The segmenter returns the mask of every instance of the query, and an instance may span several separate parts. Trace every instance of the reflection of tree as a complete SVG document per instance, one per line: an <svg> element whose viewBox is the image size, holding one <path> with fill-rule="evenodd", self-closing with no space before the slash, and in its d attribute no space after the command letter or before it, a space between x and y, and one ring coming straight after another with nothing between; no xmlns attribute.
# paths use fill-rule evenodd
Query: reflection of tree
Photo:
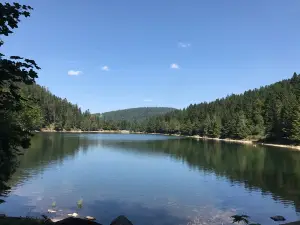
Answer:
<svg viewBox="0 0 300 225"><path fill-rule="evenodd" d="M14 174L9 181L8 186L12 186L24 180L33 174L37 171L41 172L46 167L51 164L59 162L63 162L66 157L74 157L78 150L87 151L89 145L94 145L98 144L97 140L91 140L79 135L72 135L56 133L48 133L43 134L38 134L33 137L31 143L30 149L26 150L24 155L20 156L20 163L17 168ZM7 163L5 169L8 171L13 170L12 164ZM9 179L11 174L6 172L5 174L10 174L5 177L6 182ZM4 185L2 188L0 185L0 192L4 193ZM4 176L3 175L4 170L1 169L0 176ZM33 173L29 171L36 171Z"/></svg>
<svg viewBox="0 0 300 225"><path fill-rule="evenodd" d="M256 148L252 146L229 143L210 141L198 141L187 139L175 139L160 141L125 142L121 142L103 141L103 145L115 147L118 146L123 149L148 153L165 153L177 159L182 160L188 164L191 168L212 172L219 176L224 176L233 182L243 183L249 189L258 188L264 193L271 193L274 199L281 198L285 200L292 201L299 212L300 208L300 153L283 149L268 149L262 146L257 146Z"/></svg>
<svg viewBox="0 0 300 225"><path fill-rule="evenodd" d="M249 189L258 188L264 193L271 193L274 199L280 198L285 200L292 201L300 211L300 156L299 152L290 151L282 149L268 149L262 146L258 146L255 148L252 146L229 143L209 141L198 141L186 139L147 140L143 141L139 140L133 141L129 140L107 139L97 139L87 135L65 134L53 133L55 134L38 134L33 138L31 147L22 158L20 165L15 174L9 183L12 186L26 179L37 171L41 171L50 164L61 162L67 157L74 157L79 150L86 151L92 146L101 144L102 146L116 148L122 151L135 151L141 154L165 154L184 162L194 169L202 170L215 173L218 176L223 176L235 183L243 183Z"/></svg>
<svg viewBox="0 0 300 225"><path fill-rule="evenodd" d="M8 159L10 160L6 160L0 163L0 197L1 197L7 194L10 188L9 187L7 184L7 182L15 170L15 169L17 165L17 161L14 159ZM0 205L3 201L2 198L1 200L0 198Z"/></svg>

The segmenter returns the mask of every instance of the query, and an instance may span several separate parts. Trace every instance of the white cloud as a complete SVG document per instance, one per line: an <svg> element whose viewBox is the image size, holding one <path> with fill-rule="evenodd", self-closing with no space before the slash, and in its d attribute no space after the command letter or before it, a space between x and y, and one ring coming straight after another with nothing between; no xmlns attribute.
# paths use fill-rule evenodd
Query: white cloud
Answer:
<svg viewBox="0 0 300 225"><path fill-rule="evenodd" d="M152 102L154 100L150 99L144 99L144 102Z"/></svg>
<svg viewBox="0 0 300 225"><path fill-rule="evenodd" d="M69 76L77 76L83 73L82 71L69 70L68 73Z"/></svg>
<svg viewBox="0 0 300 225"><path fill-rule="evenodd" d="M173 69L179 69L179 65L174 63L170 65L170 68Z"/></svg>
<svg viewBox="0 0 300 225"><path fill-rule="evenodd" d="M192 46L190 45L192 44L188 43L179 42L178 45L178 47L183 48L187 48Z"/></svg>
<svg viewBox="0 0 300 225"><path fill-rule="evenodd" d="M104 71L109 71L109 67L107 66L103 66L101 69Z"/></svg>

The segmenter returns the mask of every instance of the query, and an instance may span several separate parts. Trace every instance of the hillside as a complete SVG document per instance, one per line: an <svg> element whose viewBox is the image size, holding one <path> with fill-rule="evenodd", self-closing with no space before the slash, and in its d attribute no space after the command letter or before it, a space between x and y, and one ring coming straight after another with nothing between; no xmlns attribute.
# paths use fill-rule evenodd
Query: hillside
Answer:
<svg viewBox="0 0 300 225"><path fill-rule="evenodd" d="M159 117L153 118L149 120L141 126L142 130L147 132L170 133L170 134L177 133L188 135L195 135L236 139L267 139L273 142L296 143L300 143L300 75L294 73L293 77L258 89L250 90L238 95L234 94L222 99L218 99L209 103L205 102L188 106L186 109L171 112Z"/></svg>
<svg viewBox="0 0 300 225"><path fill-rule="evenodd" d="M92 114L88 111L82 112L78 106L71 103L54 95L45 88L35 85L24 86L22 90L25 97L33 98L36 100L29 102L30 107L25 107L24 112L20 114L22 123L34 129L49 128L57 130L69 130L78 129L88 131L104 129L105 130L113 130L124 129L136 131L190 135L195 135L236 139L268 139L273 142L288 143L300 143L300 75L294 73L293 77L258 89L250 90L238 95L234 94L222 99L218 99L209 103L205 102L198 104L191 105L186 108L181 110L177 110L173 108L157 107L145 107L120 110L98 114Z"/></svg>
<svg viewBox="0 0 300 225"><path fill-rule="evenodd" d="M78 105L70 103L67 99L63 99L51 93L48 89L37 84L31 85L22 85L22 95L26 98L30 100L28 103L31 106L26 108L23 113L25 118L24 119L33 122L30 125L32 129L37 130L44 128L54 130L96 130L100 128L99 120L95 116L91 115L89 111L82 111Z"/></svg>
<svg viewBox="0 0 300 225"><path fill-rule="evenodd" d="M124 120L132 122L133 121L142 121L151 117L156 116L162 115L172 111L176 110L175 108L161 107L140 107L138 108L132 108L121 110L112 111L99 114L104 120L110 120L117 121Z"/></svg>
<svg viewBox="0 0 300 225"><path fill-rule="evenodd" d="M67 99L63 99L51 93L48 89L37 84L32 85L22 85L22 95L30 100L26 105L23 111L18 119L27 127L33 130L47 129L48 130L73 130L94 131L103 129L106 130L117 130L122 129L133 130L140 129L140 122L152 116L158 116L175 110L174 108L158 107L145 107L121 110L109 112L101 114L92 114L88 111L83 111L75 104L70 103Z"/></svg>

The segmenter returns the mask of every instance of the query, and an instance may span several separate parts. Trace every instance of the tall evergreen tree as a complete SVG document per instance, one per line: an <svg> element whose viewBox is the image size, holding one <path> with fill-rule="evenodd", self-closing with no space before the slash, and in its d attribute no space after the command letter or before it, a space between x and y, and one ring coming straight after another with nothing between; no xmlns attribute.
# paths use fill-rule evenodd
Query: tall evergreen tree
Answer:
<svg viewBox="0 0 300 225"><path fill-rule="evenodd" d="M294 111L292 115L291 122L290 139L295 142L300 142L300 106L298 105L299 106L295 106Z"/></svg>

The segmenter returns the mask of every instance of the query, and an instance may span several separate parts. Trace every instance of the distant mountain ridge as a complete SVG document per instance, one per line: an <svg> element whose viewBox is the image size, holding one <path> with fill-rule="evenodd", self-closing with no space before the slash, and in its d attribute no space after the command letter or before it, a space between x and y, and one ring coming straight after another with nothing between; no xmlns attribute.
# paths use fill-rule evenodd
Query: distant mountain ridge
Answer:
<svg viewBox="0 0 300 225"><path fill-rule="evenodd" d="M131 121L142 121L148 118L155 116L163 115L169 112L177 110L178 109L167 107L140 107L136 108L131 108L120 110L113 111L102 113L97 113L102 119L107 120L111 120L118 121L122 120Z"/></svg>

